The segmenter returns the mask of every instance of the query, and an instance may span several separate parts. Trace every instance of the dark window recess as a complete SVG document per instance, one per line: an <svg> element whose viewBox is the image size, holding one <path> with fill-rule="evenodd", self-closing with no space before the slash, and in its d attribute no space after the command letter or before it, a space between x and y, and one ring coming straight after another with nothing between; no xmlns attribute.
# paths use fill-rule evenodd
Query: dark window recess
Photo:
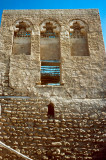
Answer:
<svg viewBox="0 0 106 160"><path fill-rule="evenodd" d="M51 60L47 61L49 60L45 60L41 61L41 85L60 85L60 62L56 60L52 61L53 60L49 61Z"/></svg>
<svg viewBox="0 0 106 160"><path fill-rule="evenodd" d="M54 105L51 101L50 104L48 106L48 118L54 118Z"/></svg>

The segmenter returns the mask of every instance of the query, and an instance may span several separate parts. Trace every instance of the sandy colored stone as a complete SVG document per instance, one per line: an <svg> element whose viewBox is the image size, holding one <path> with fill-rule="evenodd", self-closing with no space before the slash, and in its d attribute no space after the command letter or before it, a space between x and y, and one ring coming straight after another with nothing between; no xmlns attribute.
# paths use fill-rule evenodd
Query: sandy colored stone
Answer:
<svg viewBox="0 0 106 160"><path fill-rule="evenodd" d="M4 10L3 12L0 33L0 97L0 106L1 112L0 119L1 117L0 139L6 144L34 160L51 159L69 160L80 159L89 159L94 160L102 155L102 159L106 159L106 157L104 157L105 139L106 134L104 129L105 127L105 115L106 107L105 103L106 84L105 86L106 60L99 11L96 9L58 9L54 10ZM60 67L60 72L59 81L60 85L41 85L42 78L41 77L41 66L49 64L46 62L41 62L45 60L54 60L59 62L54 65ZM12 159L22 160L24 159L3 148L2 151L1 158L9 160ZM48 105L52 102L54 106L54 114L49 115L49 110ZM53 34L48 36L48 33L52 33ZM48 30L46 29L48 24ZM52 65L55 63L51 62Z"/></svg>

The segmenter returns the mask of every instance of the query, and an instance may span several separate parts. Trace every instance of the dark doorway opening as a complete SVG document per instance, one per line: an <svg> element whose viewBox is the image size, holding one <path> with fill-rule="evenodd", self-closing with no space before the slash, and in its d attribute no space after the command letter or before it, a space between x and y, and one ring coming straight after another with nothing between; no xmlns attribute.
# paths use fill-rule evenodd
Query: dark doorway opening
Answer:
<svg viewBox="0 0 106 160"><path fill-rule="evenodd" d="M50 104L48 106L48 113L47 116L48 114L48 118L54 118L54 105L51 101Z"/></svg>

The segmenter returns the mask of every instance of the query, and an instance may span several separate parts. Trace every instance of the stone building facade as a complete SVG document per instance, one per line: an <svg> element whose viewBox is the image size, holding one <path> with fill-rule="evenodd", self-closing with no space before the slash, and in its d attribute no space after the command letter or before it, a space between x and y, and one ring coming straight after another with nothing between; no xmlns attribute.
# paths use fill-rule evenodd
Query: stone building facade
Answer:
<svg viewBox="0 0 106 160"><path fill-rule="evenodd" d="M60 10L4 10L3 12L0 33L0 94L1 116L1 141L23 154L26 155L34 160L71 160L104 160L106 157L104 156L105 148L105 107L105 92L106 88L105 84L104 67L105 52L102 33L99 11L95 9ZM1 147L1 159L6 160L24 159L2 148Z"/></svg>

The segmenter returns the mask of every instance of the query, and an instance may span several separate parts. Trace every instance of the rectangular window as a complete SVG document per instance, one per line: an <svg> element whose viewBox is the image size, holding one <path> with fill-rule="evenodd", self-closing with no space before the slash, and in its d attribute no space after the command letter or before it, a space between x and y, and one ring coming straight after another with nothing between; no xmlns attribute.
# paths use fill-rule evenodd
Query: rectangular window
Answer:
<svg viewBox="0 0 106 160"><path fill-rule="evenodd" d="M41 63L41 84L44 85L60 85L60 62L57 60L42 60Z"/></svg>
<svg viewBox="0 0 106 160"><path fill-rule="evenodd" d="M59 35L60 31L60 27L56 22L52 21L46 21L41 24L41 29L40 34L41 32L40 39L40 51L41 67L41 85L60 85L60 40Z"/></svg>

